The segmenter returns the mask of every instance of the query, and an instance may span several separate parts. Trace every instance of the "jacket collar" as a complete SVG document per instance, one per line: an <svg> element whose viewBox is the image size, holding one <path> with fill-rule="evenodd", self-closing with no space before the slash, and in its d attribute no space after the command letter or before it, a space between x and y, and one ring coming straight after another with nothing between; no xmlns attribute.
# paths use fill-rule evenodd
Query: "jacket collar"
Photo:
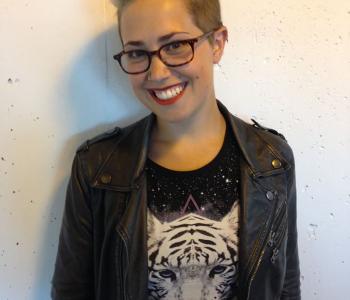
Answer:
<svg viewBox="0 0 350 300"><path fill-rule="evenodd" d="M156 118L153 112L139 121L123 129L119 140L115 148L105 160L94 178L92 185L97 188L107 188L120 191L129 191L134 188L138 188L138 184L143 174L149 146L152 128ZM281 173L290 168L290 164L281 152L263 138L262 132L230 113L226 107L217 99L217 104L220 111L228 123L236 138L242 154L251 171L251 175L255 177L268 176L274 174ZM278 168L272 162L277 160L282 163Z"/></svg>

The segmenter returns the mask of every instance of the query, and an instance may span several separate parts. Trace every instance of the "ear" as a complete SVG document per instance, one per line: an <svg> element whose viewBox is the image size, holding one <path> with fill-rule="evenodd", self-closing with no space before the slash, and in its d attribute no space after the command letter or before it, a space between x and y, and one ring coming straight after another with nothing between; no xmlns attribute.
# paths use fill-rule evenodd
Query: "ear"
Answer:
<svg viewBox="0 0 350 300"><path fill-rule="evenodd" d="M160 233L159 231L162 226L162 224L152 212L148 207L147 212L147 219L148 233L155 235L159 234Z"/></svg>
<svg viewBox="0 0 350 300"><path fill-rule="evenodd" d="M238 231L239 225L239 212L240 210L239 203L238 199L236 199L233 204L230 211L226 215L223 219L222 217L221 223L224 228L228 228L225 230L232 231Z"/></svg>
<svg viewBox="0 0 350 300"><path fill-rule="evenodd" d="M225 45L227 40L228 40L228 32L226 27L224 26L222 26L222 27L213 33L213 62L214 64L218 64L219 63L224 52Z"/></svg>

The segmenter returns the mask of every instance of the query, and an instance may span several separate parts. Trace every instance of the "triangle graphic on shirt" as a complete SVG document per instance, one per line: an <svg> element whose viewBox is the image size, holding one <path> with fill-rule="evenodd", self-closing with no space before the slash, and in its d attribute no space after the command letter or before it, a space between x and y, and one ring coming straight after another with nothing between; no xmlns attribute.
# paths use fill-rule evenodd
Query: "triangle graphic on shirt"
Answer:
<svg viewBox="0 0 350 300"><path fill-rule="evenodd" d="M185 205L184 206L181 211L181 214L184 214L188 208L193 207L194 205L194 207L197 211L201 211L200 210L199 206L192 195L190 194L187 200Z"/></svg>

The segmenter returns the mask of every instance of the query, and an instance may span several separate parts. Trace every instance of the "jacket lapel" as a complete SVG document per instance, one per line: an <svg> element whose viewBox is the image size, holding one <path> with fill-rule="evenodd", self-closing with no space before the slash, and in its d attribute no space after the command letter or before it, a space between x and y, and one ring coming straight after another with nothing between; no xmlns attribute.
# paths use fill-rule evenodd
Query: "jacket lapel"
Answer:
<svg viewBox="0 0 350 300"><path fill-rule="evenodd" d="M229 113L224 106L221 111L227 116L240 148L242 154L240 164L241 175L240 208L239 247L239 273L240 299L250 299L249 293L253 280L265 251L265 249L271 226L275 216L275 212L280 203L286 199L286 191L285 172L290 168L290 164L284 157L282 153L276 149L262 137L261 132L245 122Z"/></svg>

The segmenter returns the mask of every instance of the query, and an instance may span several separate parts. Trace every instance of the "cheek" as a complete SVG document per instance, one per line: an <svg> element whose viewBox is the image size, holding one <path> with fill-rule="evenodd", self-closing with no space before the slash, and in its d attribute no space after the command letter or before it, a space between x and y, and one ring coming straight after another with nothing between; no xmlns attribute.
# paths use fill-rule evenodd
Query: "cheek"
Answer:
<svg viewBox="0 0 350 300"><path fill-rule="evenodd" d="M144 89L142 89L142 81L137 78L133 78L129 77L129 82L132 89L132 91L134 95L139 101L143 102L143 101L145 97L144 93Z"/></svg>
<svg viewBox="0 0 350 300"><path fill-rule="evenodd" d="M211 75L210 66L206 65L202 65L198 70L193 78L195 83L200 85L201 89L203 89L207 90L211 85L211 83L213 79ZM204 93L206 93L205 91Z"/></svg>
<svg viewBox="0 0 350 300"><path fill-rule="evenodd" d="M136 74L128 74L128 78L130 82L136 85L140 85L141 84L145 81L147 77L147 73L145 71L144 73Z"/></svg>
<svg viewBox="0 0 350 300"><path fill-rule="evenodd" d="M138 76L133 76L135 75L131 76L131 74L128 78L130 83L133 88L138 88L136 87L140 86L140 78L139 80Z"/></svg>
<svg viewBox="0 0 350 300"><path fill-rule="evenodd" d="M129 77L129 81L131 86L134 91L135 94L140 94L142 92L143 88L143 78L136 76L131 76L133 77Z"/></svg>

